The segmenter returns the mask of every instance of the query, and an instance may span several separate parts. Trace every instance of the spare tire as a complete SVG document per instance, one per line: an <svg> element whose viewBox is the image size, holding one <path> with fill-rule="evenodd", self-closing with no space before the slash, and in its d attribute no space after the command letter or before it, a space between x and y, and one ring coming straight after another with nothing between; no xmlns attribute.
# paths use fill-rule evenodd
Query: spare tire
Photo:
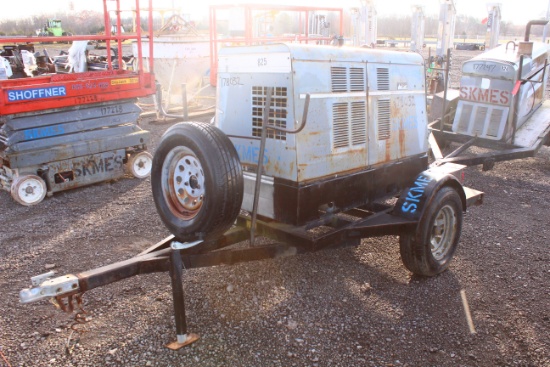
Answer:
<svg viewBox="0 0 550 367"><path fill-rule="evenodd" d="M239 213L243 197L243 175L237 152L228 137L220 130L211 124L198 122L183 122L170 127L162 137L153 159L151 175L152 193L158 213L165 225L178 241L187 242L203 239L204 243L198 246L201 250L212 249L212 245L234 222Z"/></svg>

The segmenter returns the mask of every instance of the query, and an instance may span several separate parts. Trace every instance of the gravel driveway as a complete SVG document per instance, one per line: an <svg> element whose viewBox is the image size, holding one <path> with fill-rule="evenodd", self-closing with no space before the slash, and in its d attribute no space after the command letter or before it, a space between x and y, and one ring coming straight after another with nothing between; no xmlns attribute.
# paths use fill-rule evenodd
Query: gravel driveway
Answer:
<svg viewBox="0 0 550 367"><path fill-rule="evenodd" d="M129 258L168 235L156 212L150 190L150 180L124 179L56 194L33 208L16 204L7 192L0 191L0 366L391 366L550 366L550 149L544 146L535 158L498 163L492 171L484 172L475 167L467 168L466 185L486 193L484 205L472 208L466 214L460 246L448 271L433 278L414 278L401 264L397 237L366 238L359 247L330 250L293 257L184 271L184 283L189 331L200 335L200 341L175 353L163 347L176 338L169 275L164 273L140 276L85 293L84 299L88 323L75 325L74 315L63 313L47 302L25 305L19 304L18 291L30 285L30 277L53 269L61 274L75 273ZM141 125L152 132L151 152L169 124L159 124L145 118ZM464 298L468 302L473 324L466 322Z"/></svg>

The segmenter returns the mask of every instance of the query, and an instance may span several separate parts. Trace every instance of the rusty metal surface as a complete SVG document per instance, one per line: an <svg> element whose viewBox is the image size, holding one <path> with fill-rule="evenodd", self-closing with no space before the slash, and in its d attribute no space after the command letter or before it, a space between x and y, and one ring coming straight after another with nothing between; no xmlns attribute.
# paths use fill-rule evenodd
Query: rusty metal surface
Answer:
<svg viewBox="0 0 550 367"><path fill-rule="evenodd" d="M171 350L176 351L199 340L200 337L196 334L191 333L186 335L187 337L185 341L181 342L175 341L167 344L166 347L167 348Z"/></svg>
<svg viewBox="0 0 550 367"><path fill-rule="evenodd" d="M126 154L124 148L119 150L100 153L77 158L49 163L47 171L42 176L46 178L50 188L50 192L56 192L74 188L121 177L124 175L124 161Z"/></svg>

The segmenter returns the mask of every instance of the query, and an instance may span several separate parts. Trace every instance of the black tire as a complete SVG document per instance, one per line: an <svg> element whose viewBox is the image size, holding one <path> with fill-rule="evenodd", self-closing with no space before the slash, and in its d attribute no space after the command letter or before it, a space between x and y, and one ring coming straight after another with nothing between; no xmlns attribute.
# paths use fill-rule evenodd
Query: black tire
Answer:
<svg viewBox="0 0 550 367"><path fill-rule="evenodd" d="M456 250L460 238L463 219L463 210L461 198L455 189L447 186L438 191L420 221L416 233L405 234L400 236L400 251L402 260L405 267L416 275L427 276L434 276L446 270Z"/></svg>
<svg viewBox="0 0 550 367"><path fill-rule="evenodd" d="M212 249L216 239L231 227L239 213L242 202L244 182L240 162L236 151L230 140L221 130L210 124L197 122L184 122L175 125L168 129L162 137L153 159L151 175L152 191L157 210L164 224L178 240L188 242L201 239L206 242L196 248L202 251Z"/></svg>

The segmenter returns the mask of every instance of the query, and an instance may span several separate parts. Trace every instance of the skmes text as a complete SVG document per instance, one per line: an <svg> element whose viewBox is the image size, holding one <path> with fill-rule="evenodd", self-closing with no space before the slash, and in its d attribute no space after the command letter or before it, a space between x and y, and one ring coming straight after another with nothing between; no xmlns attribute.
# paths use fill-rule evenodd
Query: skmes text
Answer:
<svg viewBox="0 0 550 367"><path fill-rule="evenodd" d="M481 102L494 104L507 105L510 103L510 91L505 90L491 89L484 89L477 87L465 86L460 88L460 99L467 100L477 102Z"/></svg>
<svg viewBox="0 0 550 367"><path fill-rule="evenodd" d="M124 164L122 156L116 155L112 157L102 157L95 159L91 159L87 161L83 162L78 162L79 164L74 163L73 167L73 171L76 177L87 176L91 176L99 174L103 174L109 172L122 169Z"/></svg>

